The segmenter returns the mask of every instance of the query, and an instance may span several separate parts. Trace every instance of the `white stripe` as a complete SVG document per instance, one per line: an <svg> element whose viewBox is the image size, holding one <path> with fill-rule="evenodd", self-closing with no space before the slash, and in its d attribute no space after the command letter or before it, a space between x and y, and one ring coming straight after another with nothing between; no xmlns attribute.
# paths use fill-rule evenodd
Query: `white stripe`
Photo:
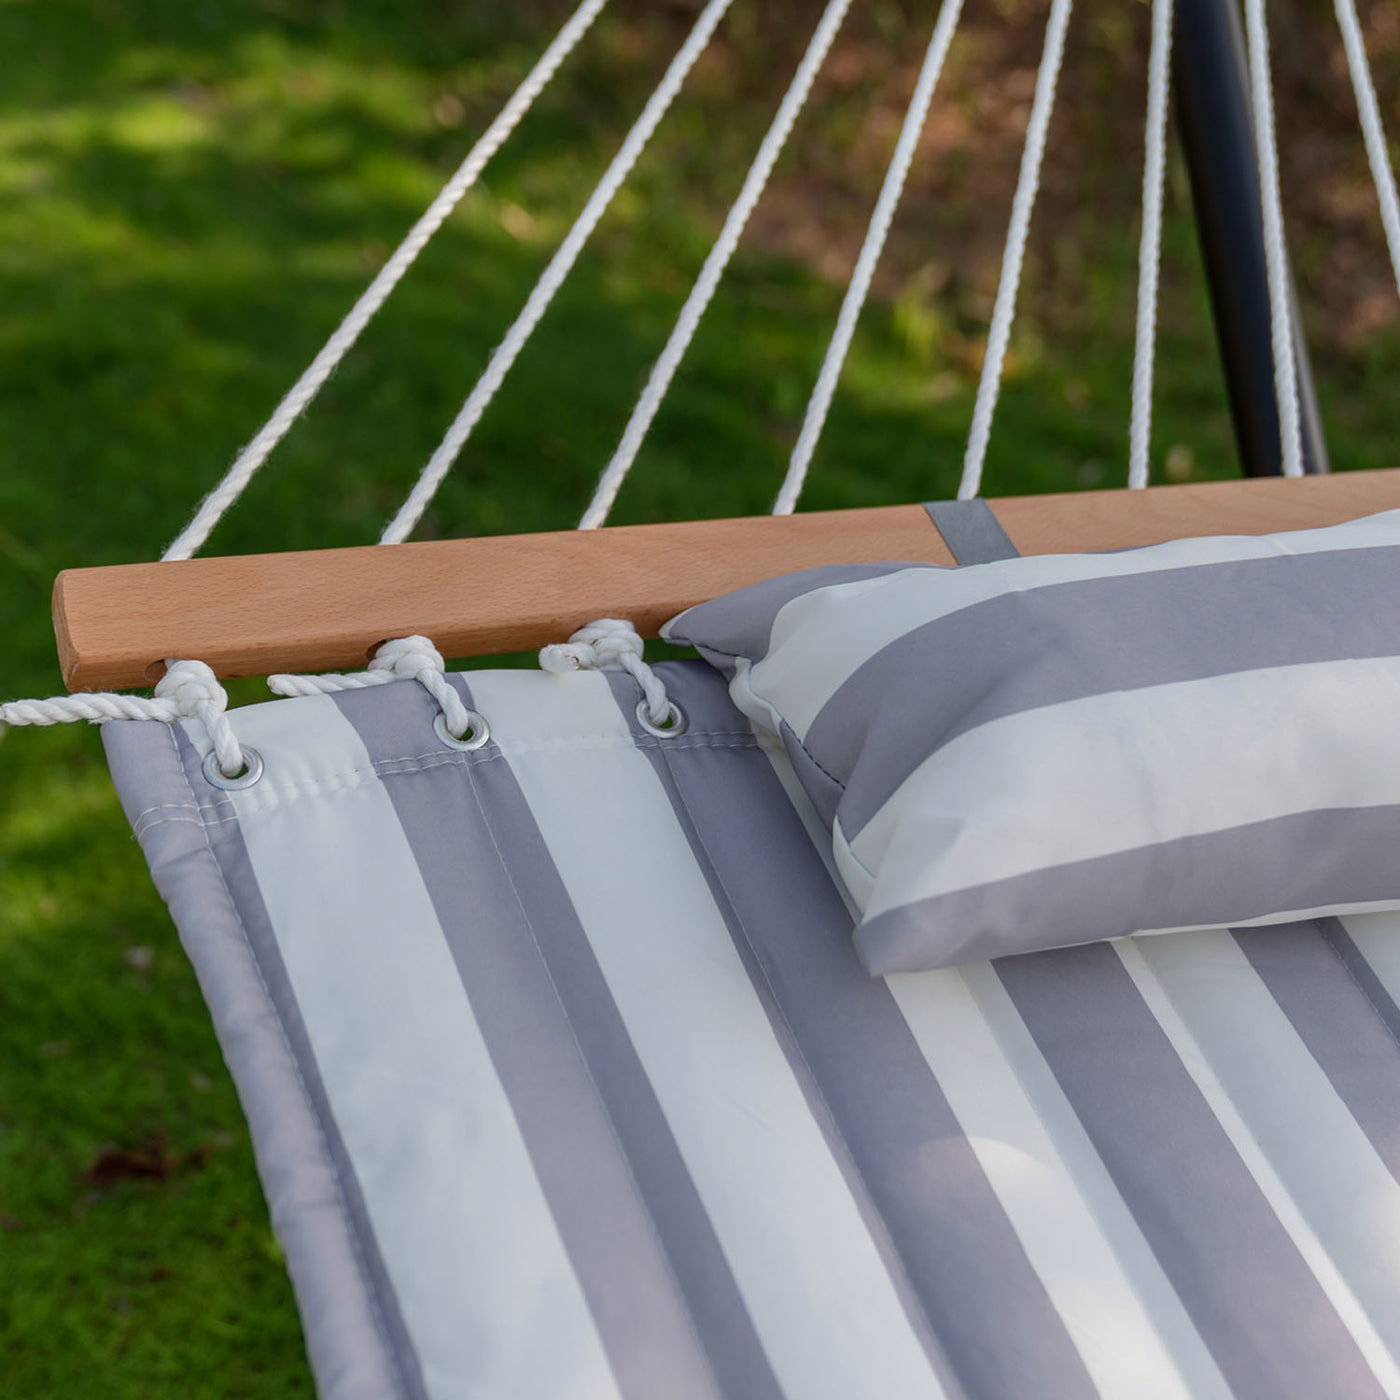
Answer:
<svg viewBox="0 0 1400 1400"><path fill-rule="evenodd" d="M1278 1120L1288 1112L1268 1114L1260 1096L1249 1105L1257 1123L1268 1130L1262 1143L1232 1089L1241 1088L1246 1077L1239 1065L1226 1066L1229 1055L1217 1044L1215 1057L1196 1035L1147 956L1149 946L1127 938L1113 944L1128 973L1261 1192L1303 1258L1387 1395L1400 1395L1400 1371L1346 1275L1276 1166L1269 1147L1288 1155L1298 1150L1298 1129ZM1262 1095L1261 1078L1271 1072L1278 1076L1278 1089L1293 1092L1292 1070L1307 1074L1303 1067L1304 1056L1284 1054L1288 1069L1279 1068L1271 1058L1261 1074L1249 1075L1248 1093ZM1311 1188L1308 1204L1325 1216L1321 1182L1302 1180L1300 1157L1291 1161L1293 1184ZM1254 997L1241 1017L1249 1019L1263 1037L1271 1032ZM1319 1103L1305 1077L1298 1089L1298 1103L1316 1111ZM1314 1170L1345 1172L1349 1164L1329 1157ZM1200 1026L1207 1009L1198 995L1193 1020ZM1339 1243L1334 1218L1323 1222L1333 1245ZM1283 1034L1269 1036L1272 1049L1285 1053ZM1337 1125L1314 1118L1313 1123L1321 1135ZM1216 1064L1236 1071L1225 1083L1217 1072ZM1247 999L1248 991L1239 978L1232 989ZM1170 939L1149 945L1156 953L1168 947ZM1232 1015L1228 999L1222 1015ZM1395 1237L1388 1231L1380 1245ZM1345 1250L1349 1262L1355 1258L1352 1250Z"/></svg>
<svg viewBox="0 0 1400 1400"><path fill-rule="evenodd" d="M1036 1048L1021 1047L1021 1064L1039 1060L1037 1077L1024 1083L1000 1043L1002 1037L1030 1039L1003 989L993 1024L984 997L996 978L986 964L960 969L888 977L888 985L1078 1351L1103 1400L1229 1400L1226 1385ZM1055 1134L1071 1143L1072 1163L1066 1160Z"/></svg>
<svg viewBox="0 0 1400 1400"><path fill-rule="evenodd" d="M1092 696L1003 717L960 735L919 764L849 845L841 873L859 882L852 860L875 880L866 916L922 898L1051 867L1314 810L1355 809L1400 803L1400 728L1390 718L1400 712L1400 657L1294 665ZM1231 921L1270 912L1255 908L1220 913Z"/></svg>
<svg viewBox="0 0 1400 1400"><path fill-rule="evenodd" d="M937 1396L941 1392L869 1233L781 1050L667 796L647 757L635 748L603 676L587 673L542 677L530 673L484 672L472 676L473 694L514 772L563 880L712 1222L781 1387L795 1400L849 1400L855 1396Z"/></svg>
<svg viewBox="0 0 1400 1400"><path fill-rule="evenodd" d="M563 1394L610 1400L618 1394L603 1349L394 808L359 737L329 697L307 697L240 709L229 716L241 740L259 749L267 767L256 787L229 793L342 1137L355 1168L374 1229L434 1400L552 1400ZM190 724L190 739L202 742L201 725Z"/></svg>
<svg viewBox="0 0 1400 1400"><path fill-rule="evenodd" d="M909 630L1002 594L1069 582L1144 574L1191 566L1349 548L1387 547L1400 543L1400 511L1390 511L1331 527L1265 536L1217 536L1178 540L1142 549L1108 554L1046 554L946 570L922 568L815 590L784 604L774 619L769 650L745 683L750 692L775 699L788 723L802 737L824 704L856 669Z"/></svg>

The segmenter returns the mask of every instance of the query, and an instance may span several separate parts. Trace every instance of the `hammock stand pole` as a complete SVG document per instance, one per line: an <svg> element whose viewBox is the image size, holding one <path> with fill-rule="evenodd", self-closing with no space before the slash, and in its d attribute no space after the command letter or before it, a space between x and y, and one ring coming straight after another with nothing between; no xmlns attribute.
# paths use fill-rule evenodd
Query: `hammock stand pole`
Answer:
<svg viewBox="0 0 1400 1400"><path fill-rule="evenodd" d="M1189 170L1195 214L1242 472L1248 476L1280 475L1282 468L1258 169L1250 111L1249 82L1241 20L1236 0L1176 0L1173 72L1177 125ZM1294 349L1300 403L1304 471L1314 474L1330 470L1309 360L1292 282Z"/></svg>

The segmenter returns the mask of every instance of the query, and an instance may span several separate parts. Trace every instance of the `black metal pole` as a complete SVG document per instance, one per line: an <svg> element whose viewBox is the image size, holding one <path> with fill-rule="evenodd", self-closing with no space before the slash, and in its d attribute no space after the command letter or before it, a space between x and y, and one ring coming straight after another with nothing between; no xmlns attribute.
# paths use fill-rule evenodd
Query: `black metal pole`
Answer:
<svg viewBox="0 0 1400 1400"><path fill-rule="evenodd" d="M1175 0L1173 55L1176 118L1189 170L1197 228L1205 264L1242 471L1249 476L1281 474L1282 466L1258 171L1249 100L1249 83L1242 26L1236 0ZM1311 473L1328 471L1328 460L1295 292L1292 301L1304 468Z"/></svg>

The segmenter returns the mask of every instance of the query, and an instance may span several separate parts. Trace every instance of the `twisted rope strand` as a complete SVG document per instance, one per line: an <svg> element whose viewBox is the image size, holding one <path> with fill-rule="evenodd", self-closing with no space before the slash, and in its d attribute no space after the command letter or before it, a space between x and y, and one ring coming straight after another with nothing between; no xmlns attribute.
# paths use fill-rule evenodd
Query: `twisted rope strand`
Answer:
<svg viewBox="0 0 1400 1400"><path fill-rule="evenodd" d="M410 680L421 684L438 704L449 732L456 738L462 738L471 727L470 713L458 692L446 679L444 658L429 638L416 634L382 643L365 672L306 675L280 673L268 676L267 685L274 694L286 697L317 695L372 687L401 680Z"/></svg>
<svg viewBox="0 0 1400 1400"><path fill-rule="evenodd" d="M408 539L481 417L569 273L585 243L640 156L732 0L710 0L568 234L546 268L527 301L396 515L386 526L379 544L398 544Z"/></svg>
<svg viewBox="0 0 1400 1400"><path fill-rule="evenodd" d="M771 513L778 515L792 514L799 499L847 354L910 169L931 101L960 17L963 0L944 0L906 114L839 316L804 417L803 425Z"/></svg>
<svg viewBox="0 0 1400 1400"><path fill-rule="evenodd" d="M1271 337L1283 472L1284 476L1302 476L1301 415L1294 352L1288 265L1284 236L1269 59L1267 20L1263 0L1245 0L1245 15L1257 160L1259 170L1271 327Z"/></svg>
<svg viewBox="0 0 1400 1400"><path fill-rule="evenodd" d="M1129 488L1142 488L1148 484L1149 472L1157 306L1161 251L1161 236L1170 55L1172 36L1173 0L1154 0L1149 73L1137 312L1130 429Z"/></svg>
<svg viewBox="0 0 1400 1400"><path fill-rule="evenodd" d="M829 0L795 75L762 142L738 196L640 396L613 457L604 470L578 528L585 531L602 526L633 463L757 203L849 7L850 0Z"/></svg>
<svg viewBox="0 0 1400 1400"><path fill-rule="evenodd" d="M43 700L22 700L0 704L0 731L7 726L45 726L86 721L96 724L115 719L172 722L185 718L200 718L208 732L221 773L232 778L245 768L243 751L227 719L227 694L210 668L203 661L170 659L165 673L155 685L155 699L109 692L85 692Z"/></svg>
<svg viewBox="0 0 1400 1400"><path fill-rule="evenodd" d="M1013 206L999 284L957 498L975 497L980 491L981 478L1014 316L1030 219L1038 193L1045 142L1054 105L1072 0L1054 0L1048 24Z"/></svg>
<svg viewBox="0 0 1400 1400"><path fill-rule="evenodd" d="M275 409L269 420L242 450L222 480L200 505L194 516L162 556L164 560L185 560L197 553L224 514L234 505L264 462L333 373L406 272L516 126L597 17L608 0L583 0L484 134L367 288L319 353Z"/></svg>
<svg viewBox="0 0 1400 1400"><path fill-rule="evenodd" d="M1400 198L1397 194L1396 176L1390 161L1387 144L1354 0L1335 0L1335 8L1346 52L1370 166L1377 193L1381 216L1397 286L1400 291Z"/></svg>

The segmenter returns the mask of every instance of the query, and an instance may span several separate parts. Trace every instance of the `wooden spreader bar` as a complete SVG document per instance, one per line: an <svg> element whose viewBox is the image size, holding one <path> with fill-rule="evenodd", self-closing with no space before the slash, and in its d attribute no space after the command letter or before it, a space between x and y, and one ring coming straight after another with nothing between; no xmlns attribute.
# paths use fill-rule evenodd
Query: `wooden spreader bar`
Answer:
<svg viewBox="0 0 1400 1400"><path fill-rule="evenodd" d="M387 638L417 633L428 635L448 658L534 648L566 637L585 621L606 616L629 618L649 637L663 621L690 605L770 576L825 564L888 559L952 563L950 553L922 505L443 541L77 569L59 574L52 607L64 679L70 691L146 686L161 674L164 658L199 658L223 676L358 669ZM1400 469L1288 479L1279 478L1001 499L990 503L1002 526L1023 554L1111 550L1206 534L1255 534L1332 524L1400 506Z"/></svg>

